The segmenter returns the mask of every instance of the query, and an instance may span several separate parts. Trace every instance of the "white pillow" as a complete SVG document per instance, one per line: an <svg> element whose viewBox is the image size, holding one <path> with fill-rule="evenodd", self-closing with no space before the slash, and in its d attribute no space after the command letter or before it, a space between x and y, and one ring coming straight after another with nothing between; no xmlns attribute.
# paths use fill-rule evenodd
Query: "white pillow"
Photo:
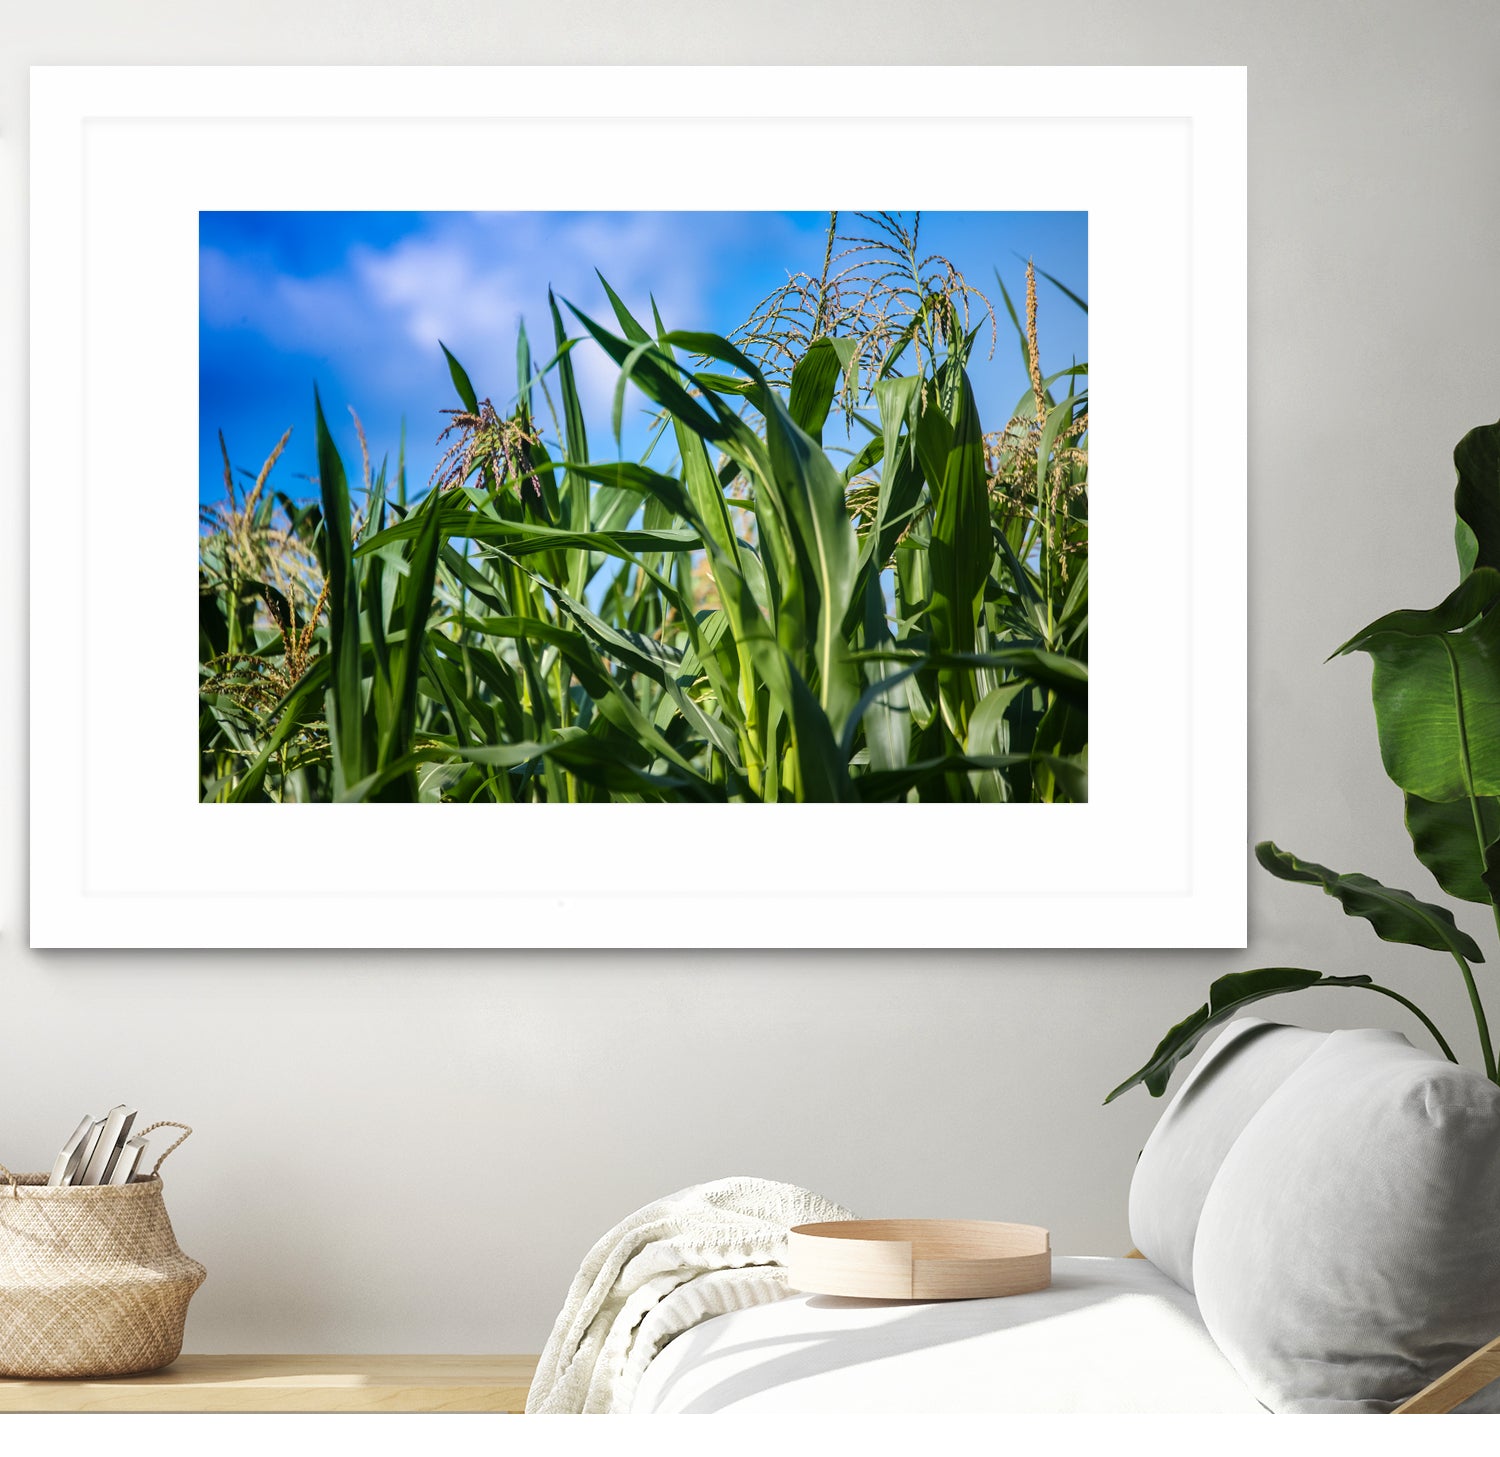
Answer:
<svg viewBox="0 0 1500 1457"><path fill-rule="evenodd" d="M1137 1249L1181 1286L1193 1291L1194 1245L1203 1204L1225 1158L1246 1125L1275 1090L1323 1044L1328 1034L1247 1017L1229 1023L1167 1106L1140 1155L1130 1188L1129 1215L1131 1238Z"/></svg>
<svg viewBox="0 0 1500 1457"><path fill-rule="evenodd" d="M1193 1255L1193 1279L1202 1315L1211 1334L1258 1399L1277 1412L1386 1412L1500 1332L1500 1090L1479 1073L1417 1050L1394 1032L1334 1032L1267 1098L1229 1150L1203 1204ZM1466 1409L1500 1407L1500 1392L1491 1386Z"/></svg>

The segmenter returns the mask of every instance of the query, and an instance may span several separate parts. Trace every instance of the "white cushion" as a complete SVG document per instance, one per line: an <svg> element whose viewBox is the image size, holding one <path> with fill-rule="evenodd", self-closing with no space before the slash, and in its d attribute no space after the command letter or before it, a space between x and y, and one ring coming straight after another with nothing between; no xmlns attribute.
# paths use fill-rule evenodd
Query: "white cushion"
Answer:
<svg viewBox="0 0 1500 1457"><path fill-rule="evenodd" d="M1194 1245L1205 1200L1225 1158L1247 1124L1275 1090L1323 1044L1328 1034L1246 1017L1228 1024L1168 1105L1142 1151L1130 1186L1129 1207L1130 1236L1136 1248L1186 1289L1193 1290Z"/></svg>
<svg viewBox="0 0 1500 1457"><path fill-rule="evenodd" d="M1205 1325L1256 1396L1275 1411L1386 1412L1500 1332L1500 1090L1480 1074L1414 1048L1394 1032L1334 1032L1260 1107L1228 1152L1204 1203L1195 1244L1193 1277ZM1483 1410L1500 1404L1500 1393L1491 1388L1474 1401Z"/></svg>
<svg viewBox="0 0 1500 1457"><path fill-rule="evenodd" d="M1052 1289L1000 1299L942 1302L880 1302L802 1295L717 1316L677 1336L645 1371L632 1409L637 1412L835 1413L1264 1412L1205 1331L1192 1297L1145 1260L1054 1257Z"/></svg>

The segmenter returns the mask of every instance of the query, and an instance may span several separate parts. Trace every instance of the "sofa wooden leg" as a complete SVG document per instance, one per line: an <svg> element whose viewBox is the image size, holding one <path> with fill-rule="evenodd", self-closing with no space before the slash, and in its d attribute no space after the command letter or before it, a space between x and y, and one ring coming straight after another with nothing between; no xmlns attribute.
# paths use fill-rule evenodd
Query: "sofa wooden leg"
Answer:
<svg viewBox="0 0 1500 1457"><path fill-rule="evenodd" d="M1476 1351L1396 1408L1392 1414L1433 1414L1446 1413L1500 1377L1500 1337Z"/></svg>

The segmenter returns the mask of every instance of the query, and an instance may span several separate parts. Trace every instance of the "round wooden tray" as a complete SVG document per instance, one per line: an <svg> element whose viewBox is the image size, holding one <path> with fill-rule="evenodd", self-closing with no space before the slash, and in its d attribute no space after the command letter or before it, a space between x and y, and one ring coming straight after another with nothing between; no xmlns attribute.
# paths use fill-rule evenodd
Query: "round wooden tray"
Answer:
<svg viewBox="0 0 1500 1457"><path fill-rule="evenodd" d="M789 1283L794 1290L858 1298L936 1300L999 1297L1042 1290L1051 1285L1050 1232L1038 1226L970 1220L848 1220L800 1225L790 1230L786 1263Z"/></svg>

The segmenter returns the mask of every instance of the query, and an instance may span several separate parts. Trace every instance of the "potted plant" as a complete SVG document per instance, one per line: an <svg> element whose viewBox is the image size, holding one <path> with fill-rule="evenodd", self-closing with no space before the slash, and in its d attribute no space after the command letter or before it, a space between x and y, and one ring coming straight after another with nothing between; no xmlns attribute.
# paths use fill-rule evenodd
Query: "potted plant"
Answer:
<svg viewBox="0 0 1500 1457"><path fill-rule="evenodd" d="M1455 540L1460 569L1459 585L1431 610L1397 610L1370 623L1331 656L1364 651L1373 659L1372 693L1383 766L1405 797L1405 819L1416 857L1449 896L1488 906L1500 933L1500 609L1500 458L1500 422L1470 430L1453 452L1457 472ZM1280 879L1320 887L1385 940L1424 947L1452 957L1468 991L1487 1077L1500 1084L1490 1030L1472 967L1485 959L1478 943L1458 926L1450 911L1359 873L1344 874L1288 853L1267 840L1254 848L1259 864ZM1211 983L1208 1001L1170 1030L1144 1065L1109 1094L1106 1103L1140 1083L1154 1096L1162 1096L1173 1070L1207 1032L1256 1000L1309 987L1356 987L1397 1000L1421 1020L1449 1061L1459 1061L1435 1023L1414 1002L1364 975L1334 976L1298 967L1272 967L1232 973Z"/></svg>

